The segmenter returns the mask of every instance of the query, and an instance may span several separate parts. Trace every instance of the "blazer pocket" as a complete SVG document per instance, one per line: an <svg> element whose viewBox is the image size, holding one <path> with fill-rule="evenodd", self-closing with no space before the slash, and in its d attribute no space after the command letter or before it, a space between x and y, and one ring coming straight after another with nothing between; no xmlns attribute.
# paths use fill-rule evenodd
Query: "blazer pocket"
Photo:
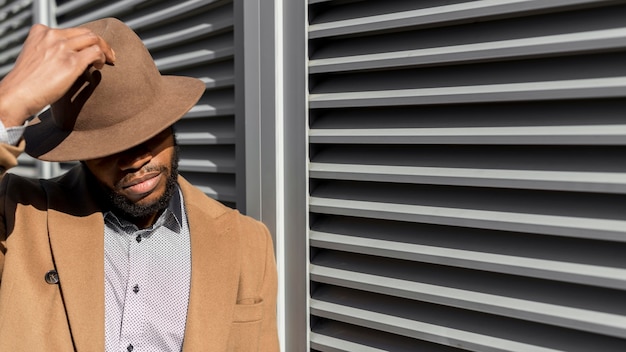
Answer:
<svg viewBox="0 0 626 352"><path fill-rule="evenodd" d="M263 300L261 300L250 304L245 304L241 302L235 305L233 313L233 323L246 323L258 321L262 320L263 316L263 308L264 304Z"/></svg>
<svg viewBox="0 0 626 352"><path fill-rule="evenodd" d="M259 346L263 313L263 301L250 304L243 304L240 302L234 306L233 320L231 326L228 344L226 351L231 352L241 352L262 351L264 346Z"/></svg>

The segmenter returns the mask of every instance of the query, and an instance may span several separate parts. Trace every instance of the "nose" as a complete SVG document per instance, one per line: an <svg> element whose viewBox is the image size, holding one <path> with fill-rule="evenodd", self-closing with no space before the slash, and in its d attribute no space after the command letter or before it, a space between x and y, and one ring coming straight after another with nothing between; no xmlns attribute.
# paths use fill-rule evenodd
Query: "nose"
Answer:
<svg viewBox="0 0 626 352"><path fill-rule="evenodd" d="M120 153L118 161L118 166L122 171L137 170L151 161L152 157L151 150L142 144Z"/></svg>

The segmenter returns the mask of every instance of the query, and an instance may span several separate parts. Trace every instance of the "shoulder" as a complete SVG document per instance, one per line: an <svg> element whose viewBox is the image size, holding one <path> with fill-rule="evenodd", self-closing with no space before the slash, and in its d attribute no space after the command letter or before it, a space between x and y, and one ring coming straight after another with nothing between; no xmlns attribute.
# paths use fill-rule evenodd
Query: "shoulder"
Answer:
<svg viewBox="0 0 626 352"><path fill-rule="evenodd" d="M182 191L185 205L188 214L193 214L189 221L194 221L198 218L204 219L211 218L215 220L221 218L227 218L234 223L229 225L236 226L237 230L233 233L239 238L244 255L263 253L270 246L272 246L272 239L267 227L261 222L249 216L241 214L236 210L228 207L204 194L201 190L192 185L182 177L179 177L179 185Z"/></svg>
<svg viewBox="0 0 626 352"><path fill-rule="evenodd" d="M89 193L86 190L84 175L80 165L69 170L62 175L51 179L39 179L24 177L8 173L3 176L0 187L0 195L2 206L7 207L20 205L43 210L53 207L57 210L81 216L85 215L96 210ZM4 212L8 209L0 209Z"/></svg>
<svg viewBox="0 0 626 352"><path fill-rule="evenodd" d="M0 184L0 193L2 197L16 200L20 200L32 198L38 198L43 196L43 190L41 186L41 180L21 176L9 173L5 173Z"/></svg>

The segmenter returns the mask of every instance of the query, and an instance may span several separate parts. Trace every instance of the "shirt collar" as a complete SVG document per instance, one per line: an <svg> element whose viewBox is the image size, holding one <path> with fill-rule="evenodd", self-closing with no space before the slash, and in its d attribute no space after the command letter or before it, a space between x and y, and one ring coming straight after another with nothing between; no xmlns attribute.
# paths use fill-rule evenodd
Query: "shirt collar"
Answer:
<svg viewBox="0 0 626 352"><path fill-rule="evenodd" d="M183 217L183 209L182 194L177 184L167 208L163 211L159 217L151 227L144 229L146 231L153 231L161 226L165 226L177 233L181 232ZM116 224L120 227L133 227L135 232L138 230L136 226L124 218L120 218L111 211L106 211L103 215L105 220ZM172 217L175 221L166 221Z"/></svg>

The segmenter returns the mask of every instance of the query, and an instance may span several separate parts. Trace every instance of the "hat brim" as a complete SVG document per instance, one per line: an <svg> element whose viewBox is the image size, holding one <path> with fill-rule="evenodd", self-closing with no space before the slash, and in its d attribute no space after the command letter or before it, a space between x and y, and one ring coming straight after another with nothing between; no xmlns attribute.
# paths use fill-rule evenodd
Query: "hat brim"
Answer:
<svg viewBox="0 0 626 352"><path fill-rule="evenodd" d="M152 104L134 116L107 128L84 131L64 131L54 121L49 110L33 120L26 129L24 135L26 142L26 153L35 158L46 161L55 161L59 162L70 161L90 160L112 155L134 147L148 140L175 123L195 105L205 91L205 84L199 79L188 77L162 75L162 86L161 93Z"/></svg>

